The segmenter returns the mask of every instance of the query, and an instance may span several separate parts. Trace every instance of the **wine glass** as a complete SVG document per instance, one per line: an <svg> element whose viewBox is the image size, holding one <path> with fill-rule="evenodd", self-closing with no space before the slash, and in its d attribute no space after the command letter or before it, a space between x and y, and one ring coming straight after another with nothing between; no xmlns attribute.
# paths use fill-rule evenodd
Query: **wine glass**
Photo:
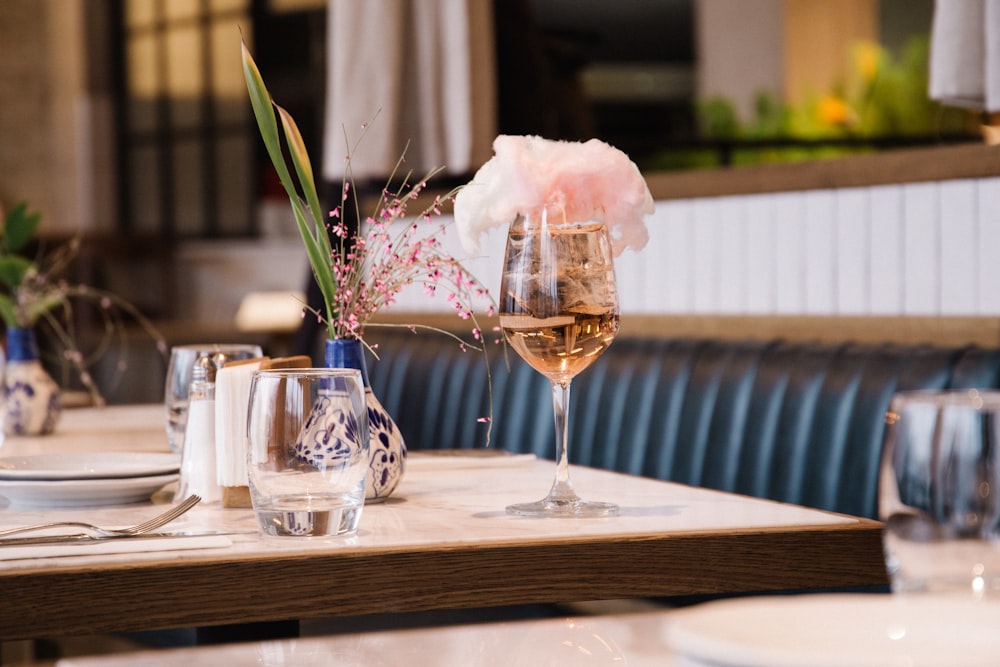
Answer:
<svg viewBox="0 0 1000 667"><path fill-rule="evenodd" d="M585 501L577 495L570 480L568 458L568 416L571 380L589 366L611 344L619 329L619 309L610 238L603 223L552 223L544 211L534 217L518 217L509 228L500 293L500 325L509 344L530 366L550 379L552 388L557 448L557 466L555 480L547 496L540 501L507 506L507 512L515 515L584 517L617 515L618 507L612 503Z"/></svg>

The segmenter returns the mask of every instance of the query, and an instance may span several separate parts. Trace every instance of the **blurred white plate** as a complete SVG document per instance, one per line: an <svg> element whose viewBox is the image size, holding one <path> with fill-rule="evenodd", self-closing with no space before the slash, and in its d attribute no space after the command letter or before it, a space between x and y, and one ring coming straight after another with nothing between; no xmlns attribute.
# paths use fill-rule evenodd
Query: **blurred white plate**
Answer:
<svg viewBox="0 0 1000 667"><path fill-rule="evenodd" d="M706 665L717 667L879 667L902 665L909 667L976 667L997 665L1000 658L1000 602L976 601L970 597L924 596L825 594L782 597L755 597L712 602L677 611L668 631L671 648L691 666Z"/></svg>
<svg viewBox="0 0 1000 667"><path fill-rule="evenodd" d="M147 501L157 490L179 479L179 473L141 477L128 477L107 479L51 480L0 480L0 494L8 499L11 505L22 507L44 508L67 507L80 507L129 504Z"/></svg>
<svg viewBox="0 0 1000 667"><path fill-rule="evenodd" d="M64 454L0 457L0 480L68 480L146 477L177 472L180 466L180 456L173 454L119 452L115 453L68 453Z"/></svg>

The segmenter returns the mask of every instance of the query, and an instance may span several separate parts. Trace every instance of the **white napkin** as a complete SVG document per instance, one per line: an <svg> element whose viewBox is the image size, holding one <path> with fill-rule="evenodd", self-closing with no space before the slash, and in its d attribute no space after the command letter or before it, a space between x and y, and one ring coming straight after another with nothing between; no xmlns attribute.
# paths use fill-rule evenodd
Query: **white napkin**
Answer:
<svg viewBox="0 0 1000 667"><path fill-rule="evenodd" d="M194 535L157 538L119 538L80 543L27 545L21 546L0 546L0 560L29 559L58 557L100 555L124 553L148 553L153 552L228 547L232 545L231 539L225 535Z"/></svg>
<svg viewBox="0 0 1000 667"><path fill-rule="evenodd" d="M992 111L1000 111L1000 0L937 0L933 19L929 71L929 97L949 105Z"/></svg>
<svg viewBox="0 0 1000 667"><path fill-rule="evenodd" d="M216 377L215 412L215 446L217 483L224 487L246 486L248 482L247 455L247 424L250 390L254 371L260 369L262 360L226 366L218 370Z"/></svg>

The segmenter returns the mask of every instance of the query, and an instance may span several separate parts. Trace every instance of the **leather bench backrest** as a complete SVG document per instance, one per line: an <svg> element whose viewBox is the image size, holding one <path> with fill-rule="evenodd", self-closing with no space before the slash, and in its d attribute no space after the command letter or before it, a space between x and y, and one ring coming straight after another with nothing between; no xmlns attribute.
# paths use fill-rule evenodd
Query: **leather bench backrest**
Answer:
<svg viewBox="0 0 1000 667"><path fill-rule="evenodd" d="M621 338L572 384L569 458L576 463L868 517L877 514L877 476L886 409L895 390L1000 387L1000 350L922 346L787 343L781 342ZM486 445L487 425L478 420L489 415L490 385L481 352L463 351L453 339L440 335L389 329L368 336L378 345L379 360L368 359L372 389L397 421L409 448L472 448ZM556 456L549 382L508 350L509 369L499 346L491 346L493 424L490 446L513 452L531 452L550 459Z"/></svg>

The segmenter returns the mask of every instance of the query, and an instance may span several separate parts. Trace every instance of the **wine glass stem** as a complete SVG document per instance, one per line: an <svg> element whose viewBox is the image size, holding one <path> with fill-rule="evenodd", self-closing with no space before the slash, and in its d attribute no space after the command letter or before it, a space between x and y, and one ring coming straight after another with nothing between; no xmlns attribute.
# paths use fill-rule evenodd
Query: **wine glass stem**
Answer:
<svg viewBox="0 0 1000 667"><path fill-rule="evenodd" d="M568 454L568 416L570 393L570 380L564 381L552 381L552 389L557 448L557 464L555 480L549 494L549 499L568 502L574 502L579 500L570 480Z"/></svg>

